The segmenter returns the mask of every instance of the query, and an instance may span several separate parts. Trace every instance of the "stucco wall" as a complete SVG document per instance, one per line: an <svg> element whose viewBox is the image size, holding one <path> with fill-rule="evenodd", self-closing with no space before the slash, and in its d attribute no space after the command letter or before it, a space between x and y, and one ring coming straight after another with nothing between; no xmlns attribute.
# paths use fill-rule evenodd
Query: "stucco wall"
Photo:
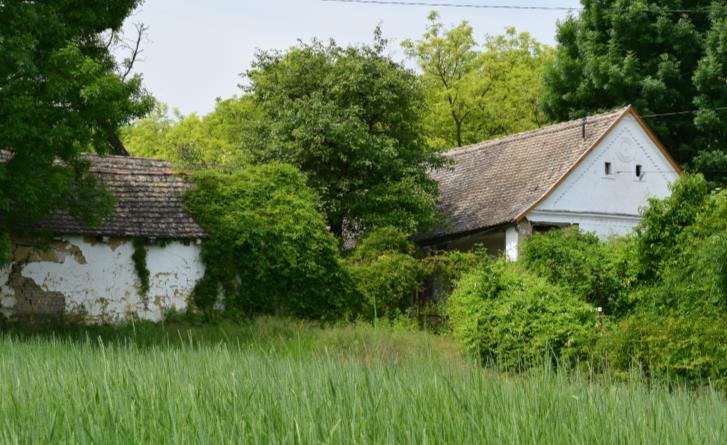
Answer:
<svg viewBox="0 0 727 445"><path fill-rule="evenodd" d="M204 267L199 258L200 248L196 243L171 242L164 246L152 245L148 246L147 265L150 272L150 288L146 295L141 295L140 282L131 258L134 250L132 241L127 239L113 239L101 241L79 237L64 237L53 242L46 251L18 241L14 247L14 264L0 271L0 310L6 317L19 318L63 315L67 318L76 318L88 322L120 322L133 316L144 320L159 321L168 309L184 310L195 284L203 275Z"/></svg>
<svg viewBox="0 0 727 445"><path fill-rule="evenodd" d="M576 224L583 230L593 232L602 237L629 232L639 222L640 208L646 205L649 197L663 198L669 195L669 184L677 179L679 175L632 116L628 115L618 124L557 188L552 194L527 216L530 221L543 223ZM643 173L641 179L635 175L636 165L642 165ZM611 163L612 175L605 175L605 162Z"/></svg>

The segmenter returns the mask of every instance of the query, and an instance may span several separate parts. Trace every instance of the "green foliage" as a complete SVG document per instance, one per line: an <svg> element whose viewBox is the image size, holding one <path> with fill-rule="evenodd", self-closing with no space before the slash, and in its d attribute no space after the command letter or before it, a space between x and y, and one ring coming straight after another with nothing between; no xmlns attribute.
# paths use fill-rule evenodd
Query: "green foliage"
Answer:
<svg viewBox="0 0 727 445"><path fill-rule="evenodd" d="M147 265L147 251L146 240L139 238L133 240L134 251L132 255L132 260L134 264L136 272L141 284L141 294L144 295L148 294L150 283L150 272Z"/></svg>
<svg viewBox="0 0 727 445"><path fill-rule="evenodd" d="M285 314L308 318L332 318L356 306L358 302L353 292L350 277L342 265L338 252L336 239L327 230L324 218L317 210L318 199L306 184L304 176L291 165L269 164L249 168L233 174L202 172L195 176L196 187L187 194L187 207L211 237L203 242L202 259L206 266L206 273L195 290L195 301L201 308L210 308L216 303L219 292L223 291L225 309L244 314Z"/></svg>
<svg viewBox="0 0 727 445"><path fill-rule="evenodd" d="M59 209L66 210L92 224L110 211L109 199L88 170L88 164L78 158L82 151L108 152L120 126L148 111L151 102L141 87L141 78L137 76L124 80L117 73L118 66L101 35L105 31L119 31L126 17L139 5L139 0L109 0L100 8L98 2L87 0L60 2L36 2L4 1L0 8L0 147L13 157L0 171L0 232L15 232Z"/></svg>
<svg viewBox="0 0 727 445"><path fill-rule="evenodd" d="M727 140L726 124L727 114L715 108L727 105L727 88L724 83L725 67L726 8L723 1L697 0L686 3L647 0L636 2L600 2L583 0L584 10L579 15L570 17L559 23L557 37L559 43L555 57L544 72L545 89L542 101L544 110L549 118L557 120L579 117L597 111L633 104L640 113L646 115L698 109L697 115L687 113L660 119L645 119L679 163L691 162L702 151L724 151ZM692 9L711 9L710 19L704 14L678 14L668 10L685 6ZM721 174L704 170L705 174Z"/></svg>
<svg viewBox="0 0 727 445"><path fill-rule="evenodd" d="M675 245L669 252L669 257L663 260L659 272L659 280L650 287L642 291L642 309L662 314L667 313L684 315L693 314L703 314L708 315L727 314L727 191L718 191L707 196L701 208L692 218L692 224L683 228L676 237ZM688 206L682 201L683 208Z"/></svg>
<svg viewBox="0 0 727 445"><path fill-rule="evenodd" d="M96 326L28 333L28 329L4 328L0 336L0 375L13 377L0 379L0 420L4 444L90 443L115 444L172 443L176 444L289 443L344 445L407 443L500 445L504 443L576 445L651 444L724 444L727 397L708 387L697 392L635 377L626 382L585 372L574 373L540 368L518 377L481 368L461 358L456 345L447 337L359 323L321 328L320 324L268 317L247 322L194 326L176 323L141 323L120 327Z"/></svg>
<svg viewBox="0 0 727 445"><path fill-rule="evenodd" d="M542 88L540 79L544 63L553 52L526 33L517 33L514 28L507 28L505 34L496 36L487 36L482 45L475 40L472 27L466 22L446 30L437 12L429 14L429 23L426 31L420 40L408 40L403 43L407 55L417 63L423 72L422 80L425 86L427 110L424 117L426 137L430 145L441 150L481 141L493 137L536 128L544 123L545 119L537 104Z"/></svg>
<svg viewBox="0 0 727 445"><path fill-rule="evenodd" d="M636 229L636 251L638 258L639 271L642 278L649 280L655 279L666 261L673 257L678 247L680 235L685 228L693 224L709 195L709 185L702 175L686 175L671 185L671 196L663 200L651 199L648 206L644 209L642 221Z"/></svg>
<svg viewBox="0 0 727 445"><path fill-rule="evenodd" d="M494 362L506 369L515 369L536 365L548 357L569 362L586 358L595 338L596 309L569 293L566 289L553 284L516 264L500 259L485 264L462 277L449 299L448 306L451 327L455 335L470 353L479 355L484 362Z"/></svg>
<svg viewBox="0 0 727 445"><path fill-rule="evenodd" d="M6 266L12 262L12 246L10 236L6 233L0 232L0 267Z"/></svg>
<svg viewBox="0 0 727 445"><path fill-rule="evenodd" d="M342 48L331 42L325 45L317 41L307 44L301 44L286 51L260 52L247 75L250 90L264 114L250 147L254 160L258 162L280 161L295 165L308 176L309 183L321 198L322 207L332 232L340 237L346 227L369 229L373 227L395 226L410 234L434 223L436 184L427 173L428 169L443 162L439 156L428 150L422 140L419 115L423 99L422 87L416 75L385 56L386 42L377 30L374 45Z"/></svg>
<svg viewBox="0 0 727 445"><path fill-rule="evenodd" d="M608 314L623 313L628 307L626 294L636 278L631 254L633 241L629 240L614 240L609 243L603 243L594 234L582 232L576 227L559 230L551 230L547 232L534 234L524 247L522 254L522 262L531 271L568 290L581 299L603 309Z"/></svg>
<svg viewBox="0 0 727 445"><path fill-rule="evenodd" d="M599 348L607 359L611 369L627 371L637 365L649 375L656 378L686 381L701 384L708 382L723 389L727 388L727 316L679 315L637 314L623 320L599 342Z"/></svg>
<svg viewBox="0 0 727 445"><path fill-rule="evenodd" d="M130 153L134 155L168 160L185 169L214 169L228 171L250 164L249 155L245 148L245 143L249 138L260 114L255 102L249 94L224 100L218 99L215 110L201 118L194 114L183 116L175 110L173 116L169 115L168 106L159 103L150 115L122 129L121 137Z"/></svg>
<svg viewBox="0 0 727 445"><path fill-rule="evenodd" d="M353 278L357 290L364 297L366 304L361 313L367 318L395 317L403 313L413 300L421 279L421 268L419 263L412 255L414 247L412 243L404 233L395 228L386 227L373 230L365 236L346 260L347 268Z"/></svg>

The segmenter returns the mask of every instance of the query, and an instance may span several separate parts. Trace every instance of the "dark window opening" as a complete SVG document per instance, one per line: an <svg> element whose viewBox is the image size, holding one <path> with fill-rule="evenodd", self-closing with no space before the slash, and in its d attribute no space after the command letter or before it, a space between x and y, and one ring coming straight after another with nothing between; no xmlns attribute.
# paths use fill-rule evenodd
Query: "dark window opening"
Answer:
<svg viewBox="0 0 727 445"><path fill-rule="evenodd" d="M612 167L610 162L605 162L605 166L604 164L605 170L605 175L611 175L612 173Z"/></svg>
<svg viewBox="0 0 727 445"><path fill-rule="evenodd" d="M636 176L637 178L641 178L643 173L642 165L636 165L636 171L635 169Z"/></svg>

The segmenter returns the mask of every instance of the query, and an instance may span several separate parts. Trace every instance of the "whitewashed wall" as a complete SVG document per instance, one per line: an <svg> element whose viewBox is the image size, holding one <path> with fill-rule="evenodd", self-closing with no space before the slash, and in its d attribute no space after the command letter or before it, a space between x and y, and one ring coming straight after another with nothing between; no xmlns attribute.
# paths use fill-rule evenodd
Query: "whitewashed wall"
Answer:
<svg viewBox="0 0 727 445"><path fill-rule="evenodd" d="M150 288L146 296L140 293L140 283L132 259L134 248L131 240L115 239L101 242L81 237L66 237L52 244L52 249L45 251L17 245L14 252L16 262L14 268L7 267L0 271L0 311L8 317L32 315L19 312L32 312L35 308L46 315L57 309L55 305L48 306L42 299L62 304L62 312L68 317L77 317L89 322L121 322L133 316L144 320L159 321L168 309L185 310L196 282L204 275L204 267L200 260L200 246L195 243L185 244L178 242L172 242L163 247L153 245L148 247L147 266L150 272ZM19 291L19 283L32 290L24 294ZM31 302L25 297L34 293L45 293L31 296Z"/></svg>
<svg viewBox="0 0 727 445"><path fill-rule="evenodd" d="M582 230L592 232L604 238L613 235L629 233L640 220L640 209L647 204L649 197L664 198L670 194L668 185L680 176L632 116L628 114L572 172L545 201L527 215L527 219L533 222L567 224L578 224ZM642 165L644 172L642 178L635 175L636 164ZM612 175L605 175L605 162L611 162Z"/></svg>

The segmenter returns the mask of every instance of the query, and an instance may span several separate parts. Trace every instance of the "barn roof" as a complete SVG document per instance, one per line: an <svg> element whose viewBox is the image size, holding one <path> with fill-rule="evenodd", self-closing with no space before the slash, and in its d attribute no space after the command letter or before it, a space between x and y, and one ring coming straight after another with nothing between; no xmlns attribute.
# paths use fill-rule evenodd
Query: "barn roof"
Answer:
<svg viewBox="0 0 727 445"><path fill-rule="evenodd" d="M54 234L129 237L140 237L164 239L190 239L207 237L205 232L184 209L183 193L191 187L191 183L183 176L174 172L168 162L143 158L116 156L100 156L87 154L83 157L90 161L90 171L105 184L108 190L116 198L112 214L95 227L89 227L65 212L59 212L34 225L34 229L46 231ZM9 153L0 151L0 162L6 162L9 158Z"/></svg>
<svg viewBox="0 0 727 445"><path fill-rule="evenodd" d="M452 161L449 166L432 172L432 177L438 181L440 190L439 207L446 217L446 223L420 238L424 241L473 232L516 221L542 199L577 165L579 161L607 132L620 118L633 109L626 107L612 111L512 135L448 151L443 155Z"/></svg>

